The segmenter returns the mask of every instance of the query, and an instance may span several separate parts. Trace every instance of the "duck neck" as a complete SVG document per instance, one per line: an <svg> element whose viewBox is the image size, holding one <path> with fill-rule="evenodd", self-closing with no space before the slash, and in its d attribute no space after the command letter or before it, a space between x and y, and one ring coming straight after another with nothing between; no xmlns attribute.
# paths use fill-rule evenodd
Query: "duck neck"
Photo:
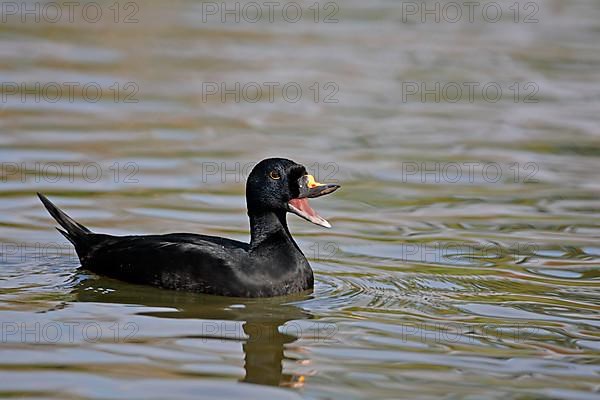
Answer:
<svg viewBox="0 0 600 400"><path fill-rule="evenodd" d="M286 245L293 244L294 247L298 248L292 238L287 226L286 215L285 211L279 212L268 211L264 212L259 212L249 213L251 235L250 248L255 250L262 245Z"/></svg>

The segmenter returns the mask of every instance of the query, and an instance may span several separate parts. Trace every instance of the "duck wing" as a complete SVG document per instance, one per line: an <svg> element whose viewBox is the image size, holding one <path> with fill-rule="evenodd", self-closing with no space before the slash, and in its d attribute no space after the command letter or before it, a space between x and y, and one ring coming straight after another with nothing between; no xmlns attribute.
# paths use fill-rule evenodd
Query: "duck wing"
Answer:
<svg viewBox="0 0 600 400"><path fill-rule="evenodd" d="M82 267L96 273L133 283L147 284L166 288L232 296L243 294L243 285L234 284L245 276L244 270L248 263L248 244L220 237L182 233L140 236L116 236L94 233L61 210L42 194L37 194L48 211L61 227L56 229L74 245L81 262Z"/></svg>
<svg viewBox="0 0 600 400"><path fill-rule="evenodd" d="M146 284L166 288L224 295L235 295L235 293L224 293L231 291L231 282L236 280L248 259L248 244L228 239L210 236L180 233L163 235L125 236L116 236L92 233L87 236L85 249L77 250L82 266L86 269L107 276L133 283Z"/></svg>

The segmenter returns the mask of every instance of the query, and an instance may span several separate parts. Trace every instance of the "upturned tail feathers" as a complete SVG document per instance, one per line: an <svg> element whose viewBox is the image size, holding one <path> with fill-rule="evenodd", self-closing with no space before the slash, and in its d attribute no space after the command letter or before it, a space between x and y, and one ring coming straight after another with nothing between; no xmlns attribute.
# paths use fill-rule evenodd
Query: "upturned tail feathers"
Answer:
<svg viewBox="0 0 600 400"><path fill-rule="evenodd" d="M87 235L93 233L84 226L77 222L53 204L50 200L40 193L36 193L50 214L64 230L57 228L55 228L75 246L81 245Z"/></svg>

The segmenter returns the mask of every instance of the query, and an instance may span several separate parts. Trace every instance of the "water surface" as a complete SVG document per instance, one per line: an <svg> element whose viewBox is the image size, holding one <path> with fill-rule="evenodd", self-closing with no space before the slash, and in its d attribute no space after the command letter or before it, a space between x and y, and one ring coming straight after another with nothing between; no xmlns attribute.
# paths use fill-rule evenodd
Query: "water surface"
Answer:
<svg viewBox="0 0 600 400"><path fill-rule="evenodd" d="M282 19L223 23L193 1L121 3L117 24L109 2L97 2L105 17L93 24L77 13L73 21L25 21L11 16L0 24L0 73L4 82L0 116L0 324L0 397L126 399L138 398L514 398L597 399L600 368L599 296L600 234L600 129L600 5L594 1L541 0L534 22L514 21L507 2L499 2L505 14L500 21L425 21L403 14L401 3L386 1L346 1L338 3L333 23L324 23L326 2L316 24L304 3L306 16L295 24ZM341 183L343 189L312 204L334 227L328 231L290 216L291 230L316 271L315 291L295 296L263 300L231 299L159 290L106 279L77 269L78 261L33 193L39 190L93 230L118 234L196 232L248 240L243 180L254 163L267 156L285 156L305 164L320 180ZM452 88L470 82L502 88L502 96L495 102L478 90L453 102ZM77 89L53 102L53 83L101 87L101 99ZM270 99L265 83L302 88L298 102L277 89ZM236 81L249 92L222 96L221 83L235 90ZM421 94L422 84L434 94ZM264 90L255 98L256 84Z"/></svg>

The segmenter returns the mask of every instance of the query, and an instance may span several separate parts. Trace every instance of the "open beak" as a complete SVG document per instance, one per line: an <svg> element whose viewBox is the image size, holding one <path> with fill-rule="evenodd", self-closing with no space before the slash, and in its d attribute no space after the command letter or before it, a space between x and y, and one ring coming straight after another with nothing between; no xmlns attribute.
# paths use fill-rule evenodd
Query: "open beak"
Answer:
<svg viewBox="0 0 600 400"><path fill-rule="evenodd" d="M291 199L288 203L288 211L293 213L317 225L322 226L327 228L331 228L331 224L326 220L317 214L309 205L308 198L316 198L331 193L341 187L339 185L331 184L323 184L316 182L312 175L304 175L298 180L299 194L298 198Z"/></svg>

